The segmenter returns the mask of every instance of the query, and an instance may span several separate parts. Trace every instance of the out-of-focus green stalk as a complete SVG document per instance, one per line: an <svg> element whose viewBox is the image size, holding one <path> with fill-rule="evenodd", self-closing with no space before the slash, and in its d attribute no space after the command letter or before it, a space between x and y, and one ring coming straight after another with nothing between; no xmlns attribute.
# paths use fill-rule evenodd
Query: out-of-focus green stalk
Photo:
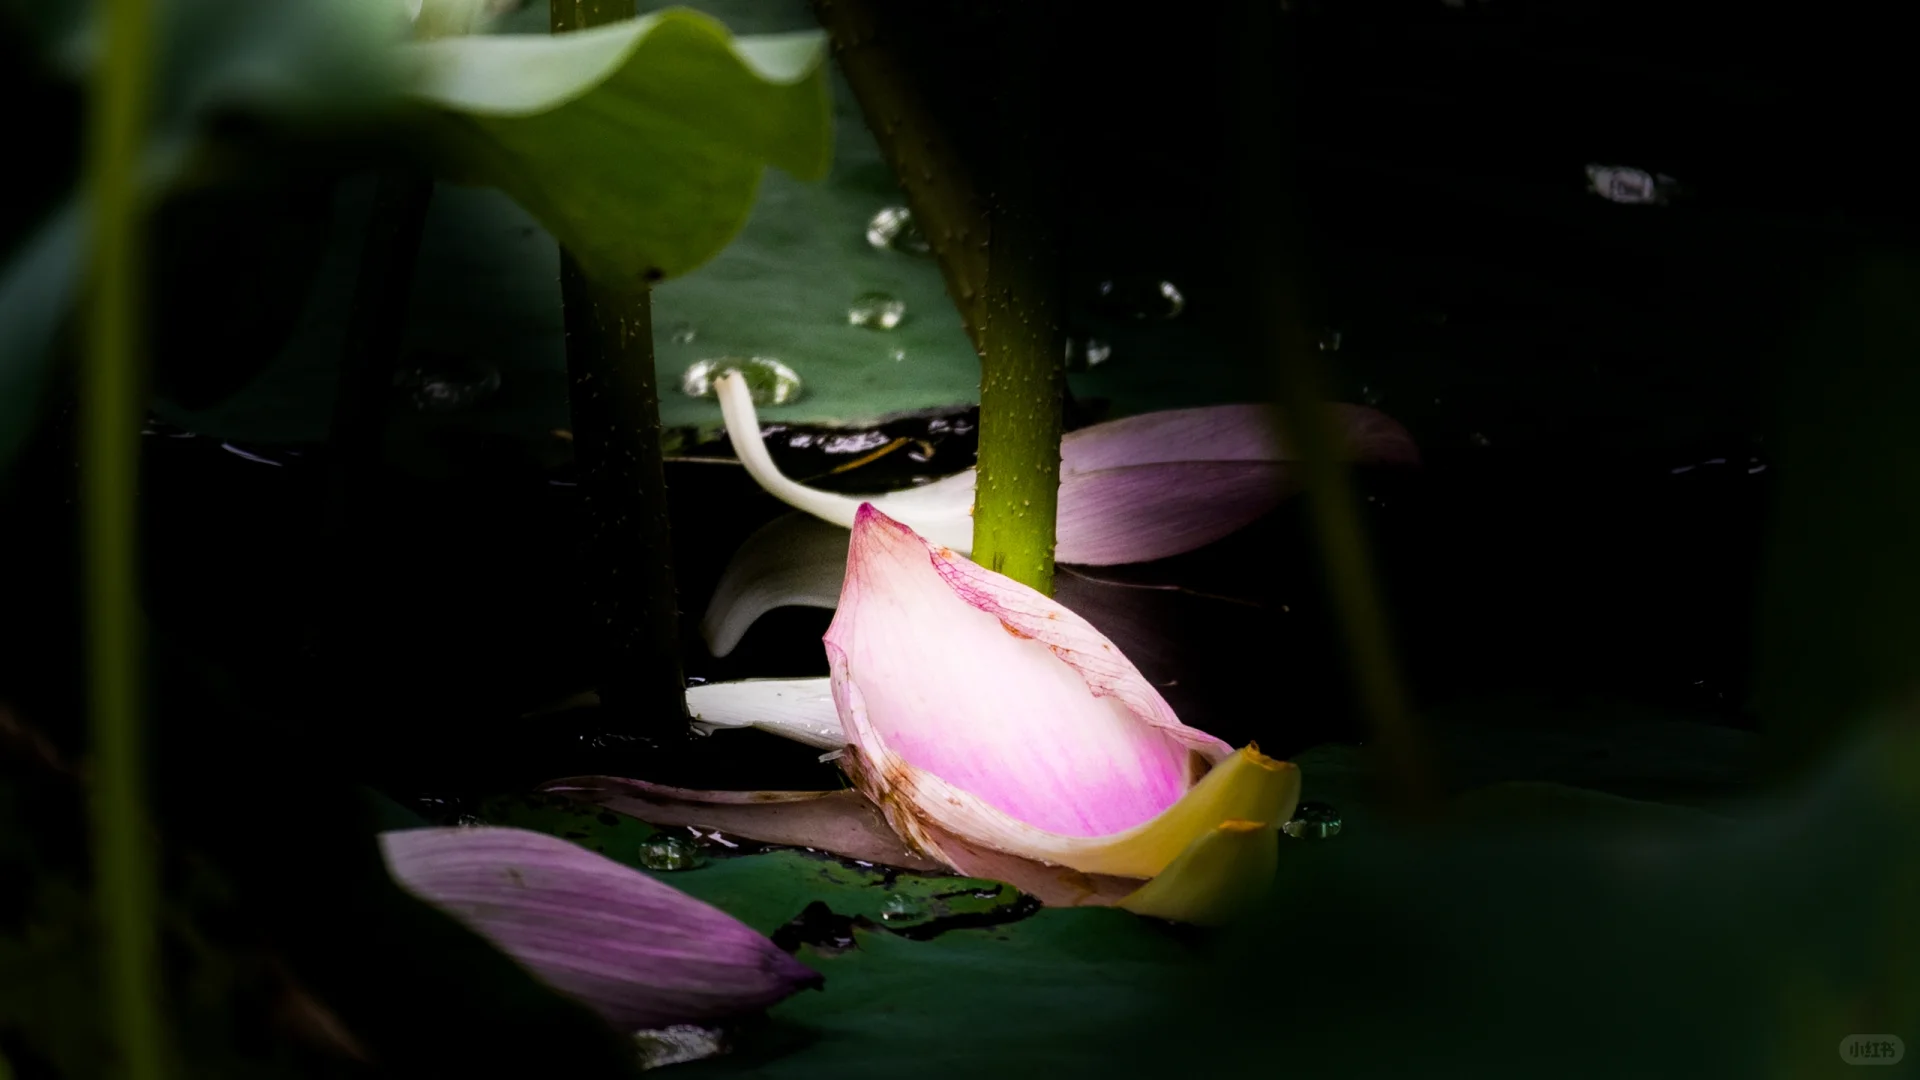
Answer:
<svg viewBox="0 0 1920 1080"><path fill-rule="evenodd" d="M649 281L591 281L567 252L561 251L561 290L570 390L570 414L587 534L585 565L588 598L601 646L597 673L602 706L619 731L663 750L689 738L674 569L659 417ZM550 30L557 35L634 18L634 0L550 0Z"/></svg>
<svg viewBox="0 0 1920 1080"><path fill-rule="evenodd" d="M1325 409L1316 349L1303 314L1299 269L1305 257L1291 203L1274 204L1291 190L1292 172L1285 157L1289 130L1279 98L1279 80L1286 78L1274 5L1264 0L1244 0L1241 19L1233 27L1240 79L1242 153L1239 174L1245 256L1243 263L1249 293L1244 309L1255 314L1252 332L1258 355L1270 362L1281 423L1300 455L1330 593L1356 675L1362 706L1391 785L1389 795L1406 808L1419 807L1431 796L1424 752L1402 684L1350 477L1340 457L1338 436Z"/></svg>
<svg viewBox="0 0 1920 1080"><path fill-rule="evenodd" d="M159 1080L166 1072L160 1001L155 858L144 835L145 809L141 721L144 679L136 569L137 488L142 404L140 354L142 333L143 207L140 183L152 60L152 11L148 0L103 0L96 10L103 21L104 48L92 72L87 171L92 230L80 395L83 554L92 755L91 800L95 869L94 891L100 906L107 998L122 1076L135 1080Z"/></svg>

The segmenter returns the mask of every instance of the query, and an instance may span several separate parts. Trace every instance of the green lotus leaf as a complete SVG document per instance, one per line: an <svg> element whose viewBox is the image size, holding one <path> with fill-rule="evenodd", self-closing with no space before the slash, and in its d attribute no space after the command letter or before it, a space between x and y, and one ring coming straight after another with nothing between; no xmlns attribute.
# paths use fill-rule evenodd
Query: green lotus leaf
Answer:
<svg viewBox="0 0 1920 1080"><path fill-rule="evenodd" d="M455 182L499 187L537 217L577 258L586 272L604 282L651 282L684 274L715 256L745 225L765 167L772 164L805 181L827 174L833 137L823 34L805 33L733 38L718 21L689 10L672 9L627 22L558 36L510 35L445 38L407 46L417 67L413 95L425 108L420 119L444 173Z"/></svg>

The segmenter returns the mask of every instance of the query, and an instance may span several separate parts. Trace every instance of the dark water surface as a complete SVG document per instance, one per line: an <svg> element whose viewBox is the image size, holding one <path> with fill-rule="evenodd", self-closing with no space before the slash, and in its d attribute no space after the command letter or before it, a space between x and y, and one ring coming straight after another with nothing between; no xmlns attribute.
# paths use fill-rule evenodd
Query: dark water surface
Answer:
<svg viewBox="0 0 1920 1080"><path fill-rule="evenodd" d="M1428 461L1419 473L1363 475L1365 508L1406 674L1421 710L1441 724L1490 700L1524 699L1549 729L1556 710L1594 704L1747 729L1756 588L1773 479L1774 366L1791 351L1828 267L1869 243L1906 242L1914 233L1883 122L1859 105L1893 85L1856 32L1757 16L1682 26L1656 5L1397 4L1363 13L1303 0L1290 4L1298 193L1331 396L1376 405L1410 428ZM390 453L395 467L375 513L383 554L362 644L384 690L363 758L397 788L518 782L593 765L593 723L580 715L520 721L521 713L590 687L583 608L575 588L580 530L565 444L531 422L520 435L462 433L457 416L402 428ZM1248 313L1231 310L1242 225L1226 192L1236 120L1223 72L1221 28L1201 19L1087 19L1063 68L1080 92L1059 150L1070 163L1069 329L1113 336L1114 360L1073 380L1092 416L1105 396L1132 401ZM319 604L323 464L318 448L259 450L263 464L209 439L148 438L149 589L166 632L193 637L273 695L302 693L292 645ZM1204 603L1166 617L1192 665L1167 695L1193 721L1282 753L1360 733L1302 506L1297 502L1207 552L1101 575L1254 601L1229 618ZM818 639L829 613L795 608L766 616L724 661L706 656L694 626L732 549L783 509L732 465L705 459L669 465L688 675L704 679L825 674ZM1103 317L1088 301L1099 279L1164 277L1179 281L1190 305L1179 321L1145 327ZM732 781L744 787L832 777L807 754L741 735ZM900 454L825 483L882 487L970 463L968 435L945 431L928 463ZM1660 187L1663 205L1631 205L1589 189L1589 165L1639 170ZM792 442L793 429L775 436L791 475L817 477L831 463ZM966 142L971 86L959 71L948 108ZM723 460L724 445L683 452Z"/></svg>
<svg viewBox="0 0 1920 1080"><path fill-rule="evenodd" d="M1410 683L1423 710L1438 713L1514 694L1560 704L1605 701L1744 728L1753 589L1769 473L1735 448L1704 446L1691 453L1533 461L1492 448L1434 456L1418 473L1361 473L1367 514ZM377 695L364 716L343 719L371 740L354 755L396 794L485 791L567 773L639 767L597 725L591 709L522 720L521 716L594 685L578 575L578 501L568 465L549 468L479 444L448 454L462 464L432 479L394 474L377 514L382 553L371 589L386 602L366 615L360 643ZM317 676L297 658L327 553L319 549L324 450L257 449L159 430L148 436L149 590L158 625L239 671L269 699L306 693ZM1156 592L1156 616L1187 667L1164 693L1188 721L1282 754L1360 735L1335 627L1325 606L1304 505L1299 500L1214 547L1160 563L1087 571L1104 580L1180 587L1242 604ZM786 511L732 463L682 460L669 465L688 675L696 679L824 675L825 610L784 609L765 616L728 658L707 656L696 623L732 550L758 526ZM724 786L801 786L834 781L813 751L747 732L716 737L726 760L691 766ZM793 475L806 475L804 458L780 452ZM858 470L833 479L860 489Z"/></svg>

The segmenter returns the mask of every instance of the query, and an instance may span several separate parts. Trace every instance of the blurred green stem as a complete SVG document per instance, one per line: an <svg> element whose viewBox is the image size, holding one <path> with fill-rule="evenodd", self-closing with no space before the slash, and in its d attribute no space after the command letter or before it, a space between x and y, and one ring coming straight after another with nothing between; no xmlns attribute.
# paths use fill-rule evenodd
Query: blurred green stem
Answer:
<svg viewBox="0 0 1920 1080"><path fill-rule="evenodd" d="M561 253L561 285L570 387L570 414L588 541L584 557L586 588L602 650L597 670L601 703L620 733L636 735L656 747L676 745L690 736L687 714L652 336L650 281L592 281L565 251ZM556 35L634 17L634 0L550 0L550 28Z"/></svg>
<svg viewBox="0 0 1920 1080"><path fill-rule="evenodd" d="M84 354L80 380L82 505L95 871L94 891L100 905L108 1004L122 1075L133 1080L158 1080L165 1072L158 963L155 862L146 838L141 707L145 687L136 578L137 489L143 401L139 351L142 333L143 209L140 186L151 87L151 10L146 0L111 0L101 6L105 44L92 69L87 171L92 222Z"/></svg>
<svg viewBox="0 0 1920 1080"><path fill-rule="evenodd" d="M1065 373L1059 314L1060 285L1057 255L1058 161L1049 124L1051 97L1042 75L1052 57L1059 15L1055 6L1042 3L1013 16L1009 10L1001 13L998 171L991 205L993 244L987 267L973 548L974 561L1050 595L1054 571Z"/></svg>
<svg viewBox="0 0 1920 1080"><path fill-rule="evenodd" d="M1361 702L1391 789L1387 794L1405 810L1418 809L1431 795L1423 749L1402 684L1349 473L1341 461L1338 436L1325 409L1317 352L1304 317L1300 273L1305 257L1291 200L1293 174L1285 153L1291 136L1278 85L1291 75L1273 5L1263 0L1243 0L1242 17L1229 27L1240 80L1242 156L1239 169L1246 277L1254 354L1270 361L1281 424L1302 456L1314 524L1326 570L1328 588L1355 671Z"/></svg>

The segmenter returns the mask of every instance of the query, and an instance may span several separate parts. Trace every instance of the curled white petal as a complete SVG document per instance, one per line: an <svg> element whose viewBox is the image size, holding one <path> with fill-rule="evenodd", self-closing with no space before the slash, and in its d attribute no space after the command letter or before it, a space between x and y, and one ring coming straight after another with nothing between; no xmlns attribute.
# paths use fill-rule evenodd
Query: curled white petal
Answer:
<svg viewBox="0 0 1920 1080"><path fill-rule="evenodd" d="M749 628L767 611L786 606L802 606L831 609L837 606L843 582L849 535L847 530L804 513L790 513L774 520L749 537L731 559L715 589L700 627L711 655L722 658L732 652Z"/></svg>
<svg viewBox="0 0 1920 1080"><path fill-rule="evenodd" d="M826 750L837 750L846 744L828 677L805 679L758 679L713 683L690 687L685 696L697 730L706 733L725 728L754 728Z"/></svg>

